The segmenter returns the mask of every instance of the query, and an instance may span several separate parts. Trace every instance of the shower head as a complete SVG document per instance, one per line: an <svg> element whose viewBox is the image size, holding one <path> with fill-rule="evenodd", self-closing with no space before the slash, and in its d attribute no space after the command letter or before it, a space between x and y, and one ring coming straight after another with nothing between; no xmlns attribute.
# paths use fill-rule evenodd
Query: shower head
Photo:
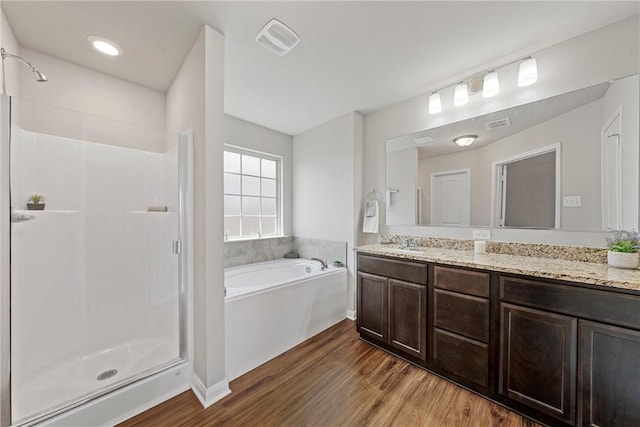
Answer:
<svg viewBox="0 0 640 427"><path fill-rule="evenodd" d="M34 68L31 69L33 70L31 70L37 82L45 82L47 81L47 77L38 70Z"/></svg>
<svg viewBox="0 0 640 427"><path fill-rule="evenodd" d="M27 61L20 57L19 56L8 53L4 48L0 48L0 55L3 61L8 57L15 59L23 63L29 67L33 74L36 81L39 82L47 82L47 77L38 70Z"/></svg>

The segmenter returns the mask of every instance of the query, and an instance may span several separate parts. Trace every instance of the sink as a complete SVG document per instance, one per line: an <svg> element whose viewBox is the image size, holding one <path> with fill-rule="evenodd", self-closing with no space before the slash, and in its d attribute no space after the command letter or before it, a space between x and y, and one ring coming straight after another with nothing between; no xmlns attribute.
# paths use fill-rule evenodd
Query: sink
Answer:
<svg viewBox="0 0 640 427"><path fill-rule="evenodd" d="M399 251L414 252L421 252L425 249L423 247L419 246L407 246L409 247L401 248L400 248L395 249Z"/></svg>

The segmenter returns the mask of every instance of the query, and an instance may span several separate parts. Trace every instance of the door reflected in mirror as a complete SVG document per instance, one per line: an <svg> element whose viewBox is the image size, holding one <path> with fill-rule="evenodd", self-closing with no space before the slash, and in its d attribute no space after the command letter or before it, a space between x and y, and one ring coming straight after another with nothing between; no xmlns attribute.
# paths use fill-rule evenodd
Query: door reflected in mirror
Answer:
<svg viewBox="0 0 640 427"><path fill-rule="evenodd" d="M454 123L390 139L386 144L386 184L388 193L386 211L387 225L480 226L494 226L591 231L638 228L640 173L639 123L640 109L640 79L638 74L550 98ZM478 135L472 144L466 147L457 146L452 140L461 135Z"/></svg>

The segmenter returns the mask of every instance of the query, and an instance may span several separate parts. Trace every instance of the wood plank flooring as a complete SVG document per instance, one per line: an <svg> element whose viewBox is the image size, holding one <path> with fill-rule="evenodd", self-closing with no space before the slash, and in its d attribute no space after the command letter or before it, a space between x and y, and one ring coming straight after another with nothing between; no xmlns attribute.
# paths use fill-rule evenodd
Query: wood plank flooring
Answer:
<svg viewBox="0 0 640 427"><path fill-rule="evenodd" d="M450 427L467 426L516 426L537 427L538 424L359 340L352 321L344 320L294 348L231 382L231 394L205 410L189 390L121 424L122 427L145 426L419 426Z"/></svg>

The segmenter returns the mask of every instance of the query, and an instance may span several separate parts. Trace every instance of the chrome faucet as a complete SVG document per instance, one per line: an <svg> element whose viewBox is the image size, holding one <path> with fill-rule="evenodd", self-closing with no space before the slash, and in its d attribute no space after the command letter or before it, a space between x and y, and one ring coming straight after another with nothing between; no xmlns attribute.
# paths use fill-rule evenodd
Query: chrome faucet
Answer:
<svg viewBox="0 0 640 427"><path fill-rule="evenodd" d="M320 262L322 266L321 269L322 270L326 270L328 267L327 261L319 258L311 257L310 260L312 260Z"/></svg>
<svg viewBox="0 0 640 427"><path fill-rule="evenodd" d="M404 239L406 240L403 240L399 248L400 249L405 249L411 246L410 241L409 239Z"/></svg>

